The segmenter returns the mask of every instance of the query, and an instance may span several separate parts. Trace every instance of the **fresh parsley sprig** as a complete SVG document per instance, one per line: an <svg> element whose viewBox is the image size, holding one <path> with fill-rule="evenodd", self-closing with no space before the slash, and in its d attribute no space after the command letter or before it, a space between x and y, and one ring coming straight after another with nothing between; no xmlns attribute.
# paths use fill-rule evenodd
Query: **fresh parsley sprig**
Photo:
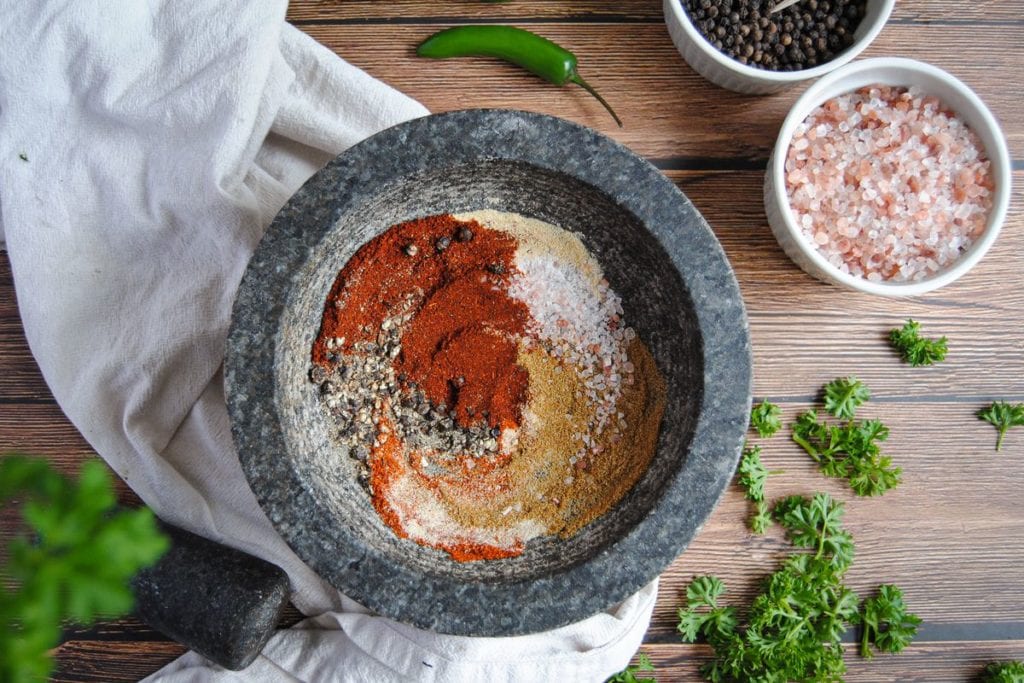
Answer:
<svg viewBox="0 0 1024 683"><path fill-rule="evenodd" d="M854 376L836 379L826 384L824 392L824 404L827 412L837 418L844 419L853 419L857 408L870 399L870 393L867 387Z"/></svg>
<svg viewBox="0 0 1024 683"><path fill-rule="evenodd" d="M882 454L880 444L889 437L889 429L877 419L855 420L856 409L866 401L870 394L862 382L851 377L834 380L825 386L825 402L828 412L837 417L843 416L847 421L836 424L820 418L814 409L800 414L792 427L791 437L818 463L825 476L847 479L854 492L862 496L880 495L900 484L901 468L894 466L890 457Z"/></svg>
<svg viewBox="0 0 1024 683"><path fill-rule="evenodd" d="M779 431L782 427L781 410L779 406L772 403L766 399L752 408L750 421L751 425L761 438L769 438Z"/></svg>
<svg viewBox="0 0 1024 683"><path fill-rule="evenodd" d="M920 618L908 612L900 589L891 583L879 586L879 594L864 601L859 619L862 627L862 636L860 650L861 655L867 658L874 657L870 645L874 644L877 649L884 652L899 653L912 641L921 622Z"/></svg>
<svg viewBox="0 0 1024 683"><path fill-rule="evenodd" d="M118 616L131 610L133 598L127 582L140 569L155 562L169 546L169 540L157 529L155 517L148 508L116 511L116 500L108 470L96 460L83 464L77 481L70 481L51 468L45 460L21 456L0 457L0 506L18 497L25 526L32 535L16 537L9 542L7 564L0 569L0 596L0 682L26 682L46 679L52 668L50 650L58 644L63 620L69 618L87 626L100 615Z"/></svg>
<svg viewBox="0 0 1024 683"><path fill-rule="evenodd" d="M755 503L756 513L749 519L748 524L751 530L757 534L764 534L771 522L771 515L768 506L765 501L765 487L768 477L773 474L782 473L778 470L770 471L765 468L760 457L762 451L761 447L756 445L745 447L738 469L739 473L738 482L744 489L746 498Z"/></svg>
<svg viewBox="0 0 1024 683"><path fill-rule="evenodd" d="M920 336L920 324L912 319L908 319L902 328L892 329L889 334L889 340L891 344L900 354L903 360L915 367L930 365L943 361L947 353L947 338L943 336L937 339L931 339Z"/></svg>
<svg viewBox="0 0 1024 683"><path fill-rule="evenodd" d="M841 527L844 510L843 504L835 501L826 493L817 493L809 500L801 496L791 496L778 501L774 508L774 517L784 528L791 543L798 547L815 549L814 559L829 562L837 572L842 572L852 563L854 548L852 536Z"/></svg>
<svg viewBox="0 0 1024 683"><path fill-rule="evenodd" d="M1005 662L993 662L988 664L985 668L981 679L982 683L1020 683L1024 682L1024 662L1018 661L1009 661Z"/></svg>
<svg viewBox="0 0 1024 683"><path fill-rule="evenodd" d="M695 642L700 635L710 640L726 637L733 633L738 623L734 607L720 607L717 601L725 592L724 582L713 576L700 576L693 579L687 588L687 608L678 610L679 623L677 628L684 642Z"/></svg>
<svg viewBox="0 0 1024 683"><path fill-rule="evenodd" d="M771 523L772 519L770 508L765 501L755 501L755 513L748 519L748 525L752 532L759 535L764 534L767 530Z"/></svg>
<svg viewBox="0 0 1024 683"><path fill-rule="evenodd" d="M635 674L643 672L653 672L655 668L647 654L640 652L637 656L637 663L634 665L629 665L622 671L609 678L606 683L656 683L655 679L651 678L638 678Z"/></svg>
<svg viewBox="0 0 1024 683"><path fill-rule="evenodd" d="M749 446L744 449L739 466L739 476L738 481L745 491L745 496L751 501L763 501L765 496L765 487L769 472L764 466L760 457L762 450L760 446Z"/></svg>
<svg viewBox="0 0 1024 683"><path fill-rule="evenodd" d="M999 431L995 451L1001 450L1005 434L1012 427L1024 426L1024 403L1012 404L1002 401L996 401L977 413L977 417L993 425Z"/></svg>
<svg viewBox="0 0 1024 683"><path fill-rule="evenodd" d="M858 597L842 581L853 556L853 538L841 526L843 506L822 492L809 499L794 495L775 504L775 513L793 544L812 551L792 554L778 570L765 579L761 593L752 601L744 624L740 622L734 607L721 604L726 588L716 576L696 576L687 588L687 606L679 611L678 631L684 642L706 641L714 650L714 659L702 668L703 677L714 683L746 681L840 681L845 671L841 638L854 623L876 625L869 638L880 650L896 652L907 645L919 621L916 616L907 613L898 589L892 586L880 586L878 599L865 603L862 615ZM893 626L900 627L898 633L887 635Z"/></svg>

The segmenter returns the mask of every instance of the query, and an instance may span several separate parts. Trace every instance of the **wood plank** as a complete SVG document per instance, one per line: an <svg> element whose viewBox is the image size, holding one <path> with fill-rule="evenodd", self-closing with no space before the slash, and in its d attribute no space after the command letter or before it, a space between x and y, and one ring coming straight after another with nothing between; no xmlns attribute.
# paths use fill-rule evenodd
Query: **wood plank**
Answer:
<svg viewBox="0 0 1024 683"><path fill-rule="evenodd" d="M104 640L96 641L75 641L64 642L56 652L57 669L51 680L57 683L83 683L90 682L103 683L134 682L151 674L187 651L185 647L170 641L134 641L113 642Z"/></svg>
<svg viewBox="0 0 1024 683"><path fill-rule="evenodd" d="M9 258L6 251L0 251L0 405L16 401L35 402L52 401L52 396L31 354L23 329L17 304ZM4 445L0 439L0 449Z"/></svg>
<svg viewBox="0 0 1024 683"><path fill-rule="evenodd" d="M845 527L852 533L856 546L855 562L847 575L847 584L865 598L881 583L896 583L905 589L909 606L931 627L990 622L1002 623L1024 641L1024 547L1014 539L1024 538L1024 512L1017 503L1020 480L1024 480L1024 429L1008 436L1002 453L993 451L995 432L956 404L933 405L926 420L890 407L875 411L869 402L862 410L865 417L880 417L893 430L884 450L903 470L903 484L879 498L854 497L845 483L822 476L811 459L788 438L788 429L769 440L754 440L764 446L762 458L767 468L785 471L770 478L766 491L770 501L787 495L826 491L846 504ZM756 593L761 579L776 569L781 560L794 551L776 525L764 536L749 534L744 524L752 509L739 488L733 484L691 546L663 573L660 595L649 637L660 642L673 636L676 622L675 612L693 575L716 574L729 586L729 604L747 605ZM783 404L785 425L809 404ZM947 426L939 436L935 425Z"/></svg>
<svg viewBox="0 0 1024 683"><path fill-rule="evenodd" d="M820 282L800 270L779 247L767 225L761 204L761 172L728 172L670 171L667 175L677 183L709 221L735 269L750 319L757 394L776 397L812 396L824 382L849 373L860 376L875 391L877 401L900 403L910 401L961 400L979 404L1002 396L1024 401L1024 339L1021 315L1024 304L1024 205L1015 201L999 239L981 263L959 281L927 296L904 299L888 299L847 291ZM921 321L927 334L948 336L951 350L945 363L933 368L912 369L901 362L885 340L886 331L901 324L909 316ZM1017 172L1015 182L1024 182L1024 173ZM1007 283L993 291L992 283Z"/></svg>
<svg viewBox="0 0 1024 683"><path fill-rule="evenodd" d="M868 661L858 656L853 645L846 647L845 660L848 670L845 679L848 683L878 683L886 681L931 683L975 681L988 662L1024 658L1024 640L1000 642L963 642L914 644L898 655L880 655ZM689 645L645 644L640 650L648 654L656 668L656 672L648 675L660 683L701 681L700 666L711 659L712 651L708 646L700 644Z"/></svg>
<svg viewBox="0 0 1024 683"><path fill-rule="evenodd" d="M947 23L955 26L960 25L970 32L970 25L986 25L994 23L1023 23L1024 19L1019 3L1009 2L1002 0L973 0L967 3L960 0L901 0L896 4L892 17L892 21L912 21L926 23Z"/></svg>
<svg viewBox="0 0 1024 683"><path fill-rule="evenodd" d="M1013 501L1023 459L992 454L993 429L973 418L973 407L956 403L930 407L930 423L922 425L899 415L892 417L891 453L913 452L917 443L929 444L935 422L956 426L945 436L942 451L919 465L909 457L897 459L908 470L905 488L877 500L851 501L849 523L860 540L860 556L850 575L851 585L865 593L880 581L896 581L908 587L908 600L925 602L931 610L922 613L931 622L1002 620L1011 623L1021 614L1022 559L1004 549L1005 539L1024 536L1020 515L1011 508L993 507L989 501ZM857 372L876 390L875 406L901 402L902 397L929 399L932 392L955 386L955 397L1001 388L1007 375L998 353L986 351L992 341L992 327L1004 322L1001 338L1012 343L1020 324L1004 314L1021 309L1015 300L994 310L975 306L960 324L961 340L950 329L982 292L966 291L950 305L917 304L936 330L950 335L962 353L938 368L911 372L894 360L877 331L893 320L888 310L905 304L864 297L854 319L825 312L791 285L766 292L753 281L745 285L752 320L758 395L810 397L821 383L836 375ZM739 492L732 489L692 548L667 571L650 638L671 637L678 597L693 573L717 573L735 587L738 601L750 599L758 577L771 570L789 547L777 537L757 540L742 531L747 506ZM756 207L731 213L706 198L754 195L761 179L757 172L669 172L712 220L742 279L761 258L739 234L751 232L746 216L756 214ZM25 405L0 414L0 442L50 456L61 469L72 470L92 451L53 405ZM844 496L844 489L820 479L810 462L792 445L776 439L765 461L785 469L795 480L779 479L779 495L825 488ZM879 540L890 534L888 518L913 520L918 511L931 508L935 496L957 495L925 527L910 522L884 544ZM990 261L1006 260L1000 267L1020 273L1022 230L1008 230L1004 238L1017 241L993 251ZM825 334L801 340L801 362L794 364L791 349L794 319ZM837 355L833 338L864 337L866 349ZM773 304L785 316L758 314L758 304ZM994 522L965 524L979 508ZM950 471L973 486L967 490L946 481ZM935 539L958 543L949 554L934 543ZM1011 432L1006 455L1021 452ZM787 418L808 405L785 404ZM968 603L956 587L963 583L972 587ZM823 303L834 298L833 288L823 287ZM862 509L875 512L860 519L855 512ZM907 556L916 558L912 567L902 567ZM790 279L805 276L791 267ZM978 315L988 316L983 327L977 324ZM805 378L792 366L809 369ZM1019 225L1020 215L1015 213L1010 222ZM978 373L978 363L992 366ZM996 384L979 386L982 379ZM952 560L955 572L945 567Z"/></svg>
<svg viewBox="0 0 1024 683"><path fill-rule="evenodd" d="M57 671L52 681L110 681L136 681L154 672L185 653L186 648L147 626L133 617L126 617L113 621L101 622L87 628L70 627L65 630L63 640L56 653ZM278 628L288 628L304 617L290 602L278 623Z"/></svg>
<svg viewBox="0 0 1024 683"><path fill-rule="evenodd" d="M167 637L130 615L116 619L98 622L90 626L85 627L70 623L65 625L62 638L67 641L122 641L131 638L148 641L167 641ZM277 624L278 629L289 628L299 621L305 618L290 601L286 606Z"/></svg>
<svg viewBox="0 0 1024 683"><path fill-rule="evenodd" d="M982 263L960 281L930 295L897 301L847 291L819 282L797 268L781 250L767 226L761 204L762 173L754 171L671 171L667 172L709 220L736 271L750 317L756 377L772 381L758 386L759 393L780 397L810 395L832 377L853 373L866 380L880 401L899 402L954 396L977 403L1000 397L1024 400L1024 387L1007 387L1007 377L1024 377L1020 311L1024 310L1024 288L1010 286L993 296L990 282L1020 282L1024 267L1024 205L1014 203L1001 237ZM6 410L0 417L0 449L21 448L45 454L92 452L76 433L58 423L64 421L57 406L28 409L23 417ZM50 394L24 343L19 322L13 320L0 336L0 343L25 349L22 354L0 354L0 403L48 401ZM901 324L908 316L922 321L928 334L949 336L951 352L943 366L915 371L902 364L884 341L887 330ZM4 292L12 292L5 258L0 256L0 302ZM807 330L794 346L794 330ZM1024 184L1024 172L1015 173L1015 182Z"/></svg>
<svg viewBox="0 0 1024 683"><path fill-rule="evenodd" d="M462 20L510 23L516 21L541 22L553 20L583 22L638 22L659 23L663 20L662 3L658 0L583 0L575 3L562 0L535 0L495 4L474 0L460 0L439 3L432 0L408 0L398 3L382 4L374 0L295 0L289 4L287 18L294 23L357 21L383 23L396 20L433 21ZM965 24L1021 21L1021 13L1013 3L990 0L966 3L959 0L899 0L890 21L895 22L939 23Z"/></svg>
<svg viewBox="0 0 1024 683"><path fill-rule="evenodd" d="M1024 640L1006 641L938 642L916 643L899 655L880 655L870 660L860 658L853 645L846 646L847 683L893 681L932 683L975 680L988 662L1020 659L1024 654ZM136 681L160 668L181 654L181 647L167 642L113 643L106 641L73 641L63 644L57 654L59 670L52 680L58 682L106 681L110 683ZM700 681L700 666L711 659L712 651L708 646L700 644L669 644L647 643L640 649L651 658L657 670L649 676L660 682Z"/></svg>
<svg viewBox="0 0 1024 683"><path fill-rule="evenodd" d="M526 2L489 3L478 0L457 0L453 2L435 2L431 0L408 0L383 6L373 0L298 0L289 3L287 19L294 23L357 21L383 23L396 20L409 21L499 21L505 24L516 20L532 22L557 20L618 22L627 21L657 22L663 19L661 4L658 0L626 0L622 2L609 2L605 0L584 0L580 2L566 2L562 0L533 0Z"/></svg>
<svg viewBox="0 0 1024 683"><path fill-rule="evenodd" d="M1018 481L1024 480L1024 430L1009 433L1002 454L993 452L995 430L972 417L972 406L942 403L928 406L928 421L922 421L916 413L868 404L862 411L865 416L882 416L892 431L886 450L904 470L904 485L879 499L853 498L843 483L821 477L808 457L782 434L768 443L763 457L768 466L786 471L769 482L770 497L825 490L848 502L847 524L858 543L858 558L849 576L852 586L865 593L881 582L893 581L908 587L908 601L922 606L922 616L940 623L1019 620L1024 613L1024 547L1007 539L1024 538L1024 513L1017 504ZM665 572L655 628L671 631L679 594L693 575L713 572L735 587L737 600L749 600L760 577L771 572L790 549L778 533L762 538L745 533L744 521L750 509L739 490L730 487L711 519L686 553ZM787 423L810 403L782 404ZM936 425L947 426L937 444ZM10 530L0 529L0 540L5 540ZM77 462L66 462L67 469L77 467Z"/></svg>
<svg viewBox="0 0 1024 683"><path fill-rule="evenodd" d="M626 126L619 130L596 101L578 87L559 90L512 66L488 59L467 59L425 63L414 56L413 47L433 29L427 26L345 26L309 25L302 29L359 67L417 99L434 112L476 107L503 107L529 110L560 116L596 128L649 158L700 157L719 159L766 159L785 114L804 86L775 95L759 97L744 96L715 87L693 72L678 55L663 25L603 24L546 24L541 33L578 53L581 72L617 109ZM1015 82L1024 53L1017 26L985 26L985 41L978 41L976 33L938 26L892 25L881 35L864 56L910 55L951 71L973 87L1002 121L1014 158L1024 159L1024 118L1015 115L1019 97L1006 83Z"/></svg>
<svg viewBox="0 0 1024 683"><path fill-rule="evenodd" d="M46 458L56 470L70 476L75 476L84 461L100 458L68 420L57 404L53 403L7 403L0 411L0 455L19 453ZM111 472L118 501L123 505L136 506L141 504L140 498L116 475ZM0 524L0 542L5 541L9 530L5 524Z"/></svg>
<svg viewBox="0 0 1024 683"><path fill-rule="evenodd" d="M975 680L987 663L1024 657L1024 640L997 642L989 641L916 643L899 655L880 655L870 660L860 659L852 645L846 648L847 683L891 681L934 683ZM58 682L102 681L111 683L136 681L158 669L181 654L181 647L170 643L145 642L112 644L106 641L73 641L62 645L57 654L59 670L52 680ZM652 659L657 671L647 675L659 682L701 681L699 668L712 657L711 648L701 644L648 644L640 649Z"/></svg>
<svg viewBox="0 0 1024 683"><path fill-rule="evenodd" d="M0 413L0 452L16 451L48 458L60 471L67 472L77 471L78 463L96 454L77 430L68 420L56 403L26 403L6 406Z"/></svg>

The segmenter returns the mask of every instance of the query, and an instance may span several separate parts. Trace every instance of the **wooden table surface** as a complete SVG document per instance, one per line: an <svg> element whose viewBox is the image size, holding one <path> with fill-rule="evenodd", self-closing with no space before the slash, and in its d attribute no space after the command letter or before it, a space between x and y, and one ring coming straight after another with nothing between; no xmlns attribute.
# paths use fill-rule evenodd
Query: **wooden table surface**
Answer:
<svg viewBox="0 0 1024 683"><path fill-rule="evenodd" d="M807 457L783 433L766 443L766 465L786 471L769 482L769 496L824 490L847 502L847 526L856 539L857 554L847 582L863 596L885 581L901 585L911 609L925 620L913 645L901 655L861 660L849 646L847 681L968 681L990 660L1024 658L1024 428L1008 433L1002 453L994 452L995 431L973 414L993 399L1024 401L1024 210L1018 188L1001 236L985 260L958 283L925 297L896 301L852 293L814 281L784 255L768 229L761 202L765 162L780 124L802 87L773 96L743 97L708 84L682 61L669 39L658 0L519 0L500 5L468 0L390 2L293 2L287 18L354 64L416 98L433 111L475 107L511 107L553 114L596 128L651 160L688 195L712 226L735 269L749 313L753 346L755 396L780 403L788 420L812 405L822 384L838 376L858 375L874 393L864 414L882 416L892 429L887 449L904 470L904 484L879 499L856 499L845 487L820 475ZM908 56L945 68L974 87L1001 121L1011 148L1016 188L1024 187L1024 0L899 0L889 23L864 56ZM727 581L734 604L749 601L760 579L791 549L776 529L761 538L748 534L743 523L749 508L734 485L688 550L665 571L655 614L642 648L656 664L658 681L695 681L710 649L678 642L675 614L685 585L694 574L714 573ZM0 446L45 456L68 472L95 455L53 401L26 345L17 310L7 255L0 258ZM531 28L577 52L583 73L617 108L626 125L621 130L581 88L555 88L502 63L481 59L428 64L413 57L414 44L441 27L468 22L509 23ZM184 649L130 618L67 632L58 653L58 680L135 681L181 654ZM901 363L885 343L885 332L910 316L922 322L927 332L949 336L949 360L935 368L915 369ZM1 539L11 536L12 515L0 516ZM122 500L135 500L122 485Z"/></svg>

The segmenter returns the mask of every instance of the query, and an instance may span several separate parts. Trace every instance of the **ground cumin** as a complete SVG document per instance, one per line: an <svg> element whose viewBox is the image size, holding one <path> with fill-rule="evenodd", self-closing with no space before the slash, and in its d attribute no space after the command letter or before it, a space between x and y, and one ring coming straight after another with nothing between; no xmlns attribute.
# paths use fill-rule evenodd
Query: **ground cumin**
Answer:
<svg viewBox="0 0 1024 683"><path fill-rule="evenodd" d="M473 481L477 486L460 483L439 483L437 489L451 517L465 527L498 528L528 520L541 520L547 533L569 537L604 513L634 486L647 468L653 455L666 397L666 386L645 346L635 339L629 349L629 357L636 367L634 383L624 389L616 405L627 426L623 433L606 431L598 441L601 452L595 457L576 459L578 437L592 418L592 409L582 397L581 380L574 369L562 365L537 349L520 354L520 363L529 371L531 392L522 429L529 434L520 438L516 453L505 466Z"/></svg>

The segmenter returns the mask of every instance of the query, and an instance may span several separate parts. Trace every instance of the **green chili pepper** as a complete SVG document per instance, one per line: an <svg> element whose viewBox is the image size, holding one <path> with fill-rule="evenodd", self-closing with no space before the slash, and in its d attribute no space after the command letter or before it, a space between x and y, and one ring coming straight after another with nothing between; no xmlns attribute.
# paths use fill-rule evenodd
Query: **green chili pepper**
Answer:
<svg viewBox="0 0 1024 683"><path fill-rule="evenodd" d="M535 33L510 26L494 25L469 25L446 29L432 35L419 45L417 52L418 56L439 59L468 56L487 56L499 58L519 66L553 84L562 85L570 82L580 85L602 104L621 128L622 122L611 107L598 92L578 75L576 55L559 45Z"/></svg>

